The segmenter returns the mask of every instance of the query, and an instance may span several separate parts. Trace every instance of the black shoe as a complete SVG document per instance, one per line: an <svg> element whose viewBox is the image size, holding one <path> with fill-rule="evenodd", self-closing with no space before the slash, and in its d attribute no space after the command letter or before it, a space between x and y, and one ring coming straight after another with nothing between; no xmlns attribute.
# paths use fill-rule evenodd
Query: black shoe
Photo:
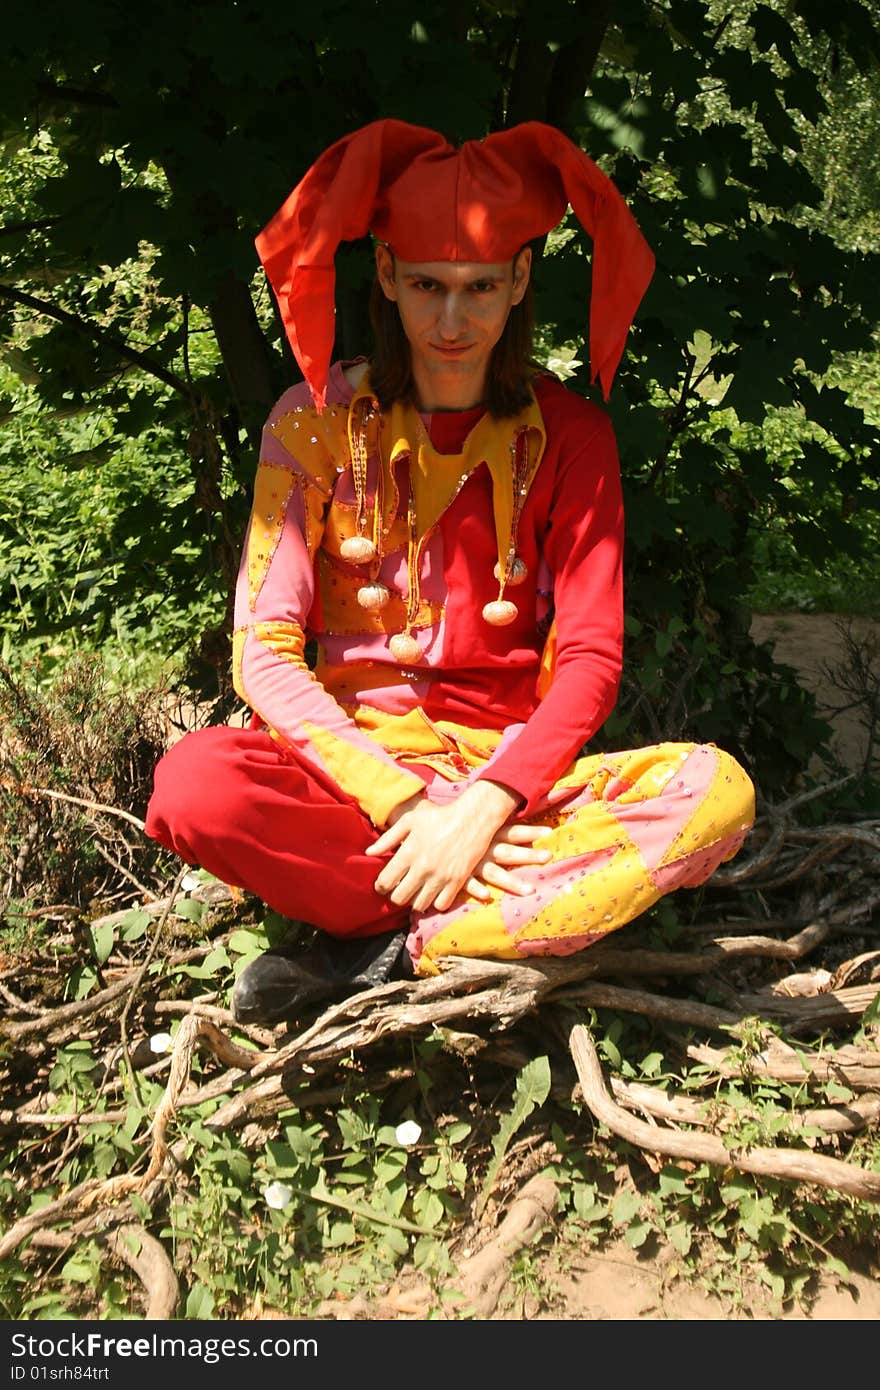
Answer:
<svg viewBox="0 0 880 1390"><path fill-rule="evenodd" d="M311 945L305 948L295 943L270 948L244 968L233 986L230 1005L233 1014L240 1023L273 1024L298 1017L305 1007L323 1000L339 1000L388 981L398 967L399 976L406 977L409 958L404 949L407 931L400 931L391 936L382 935L365 938L339 939L319 931Z"/></svg>

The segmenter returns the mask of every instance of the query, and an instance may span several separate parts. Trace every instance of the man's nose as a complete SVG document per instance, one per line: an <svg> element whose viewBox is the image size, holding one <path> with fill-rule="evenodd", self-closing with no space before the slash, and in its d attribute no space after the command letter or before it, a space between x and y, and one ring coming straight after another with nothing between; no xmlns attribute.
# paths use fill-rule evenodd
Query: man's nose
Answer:
<svg viewBox="0 0 880 1390"><path fill-rule="evenodd" d="M453 340L461 336L464 326L464 315L462 301L457 293L448 293L443 299L439 322L439 331L442 337L447 340Z"/></svg>

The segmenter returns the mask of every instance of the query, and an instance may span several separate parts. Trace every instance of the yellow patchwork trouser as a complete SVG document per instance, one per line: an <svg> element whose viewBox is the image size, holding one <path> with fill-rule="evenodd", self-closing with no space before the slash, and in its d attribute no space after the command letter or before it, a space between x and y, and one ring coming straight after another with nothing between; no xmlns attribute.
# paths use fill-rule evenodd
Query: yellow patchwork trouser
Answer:
<svg viewBox="0 0 880 1390"><path fill-rule="evenodd" d="M510 959L571 954L592 944L645 911L662 896L680 887L695 887L705 882L720 864L736 855L754 819L754 792L750 779L734 759L712 745L668 743L629 751L580 757L528 818L529 823L546 824L547 832L534 845L552 851L547 864L517 868L516 877L533 885L533 894L523 897L493 889L490 902L469 897L448 910L414 914L407 946L420 975L437 973L437 960L448 955Z"/></svg>

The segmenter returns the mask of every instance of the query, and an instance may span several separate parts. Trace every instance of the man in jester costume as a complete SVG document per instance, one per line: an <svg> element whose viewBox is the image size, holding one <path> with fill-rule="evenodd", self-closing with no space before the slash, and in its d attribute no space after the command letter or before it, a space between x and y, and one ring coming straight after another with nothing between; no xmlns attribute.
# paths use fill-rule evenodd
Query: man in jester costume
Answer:
<svg viewBox="0 0 880 1390"><path fill-rule="evenodd" d="M615 438L606 412L535 367L530 354L530 242L555 227L569 206L593 241L589 334L591 373L607 399L631 322L653 273L654 259L620 193L595 164L557 129L531 122L455 148L433 130L384 119L352 133L322 153L256 241L304 381L285 392L267 419L237 591L233 653L235 688L254 713L249 728L214 727L187 735L159 763L148 818L148 833L182 857L316 930L310 950L282 945L255 960L238 978L231 1004L240 1021L274 1022L295 1017L306 1003L359 989L402 963L417 976L436 973L454 955L513 959L571 954L599 941L675 889L699 885L737 852L754 818L753 786L737 762L713 745L670 743L614 753L590 753L589 742L613 708L621 670L623 517ZM334 256L340 243L369 233L376 239L371 359L334 363Z"/></svg>

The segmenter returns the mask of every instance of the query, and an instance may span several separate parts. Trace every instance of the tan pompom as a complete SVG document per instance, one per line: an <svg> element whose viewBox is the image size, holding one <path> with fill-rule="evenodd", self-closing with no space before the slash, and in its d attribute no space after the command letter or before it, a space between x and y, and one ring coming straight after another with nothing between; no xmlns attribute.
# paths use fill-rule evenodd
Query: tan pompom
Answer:
<svg viewBox="0 0 880 1390"><path fill-rule="evenodd" d="M375 581L361 587L357 593L357 601L362 608L368 611L377 611L383 608L388 602L390 598L390 591L388 587L379 581Z"/></svg>
<svg viewBox="0 0 880 1390"><path fill-rule="evenodd" d="M518 557L515 557L512 563L510 573L506 581L508 586L513 587L522 583L528 575L528 569L524 561ZM496 563L494 570L494 577L499 583L502 578L502 569L499 563Z"/></svg>
<svg viewBox="0 0 880 1390"><path fill-rule="evenodd" d="M340 554L343 559L355 564L367 563L376 557L376 548L373 542L365 536L352 536L342 541L340 545Z"/></svg>
<svg viewBox="0 0 880 1390"><path fill-rule="evenodd" d="M513 622L518 616L518 610L515 604L507 600L496 600L486 604L482 610L482 616L487 623L493 626L506 626Z"/></svg>
<svg viewBox="0 0 880 1390"><path fill-rule="evenodd" d="M417 641L411 634L405 632L393 635L389 642L389 650L396 661L402 665L410 665L419 661L422 655L421 649Z"/></svg>

